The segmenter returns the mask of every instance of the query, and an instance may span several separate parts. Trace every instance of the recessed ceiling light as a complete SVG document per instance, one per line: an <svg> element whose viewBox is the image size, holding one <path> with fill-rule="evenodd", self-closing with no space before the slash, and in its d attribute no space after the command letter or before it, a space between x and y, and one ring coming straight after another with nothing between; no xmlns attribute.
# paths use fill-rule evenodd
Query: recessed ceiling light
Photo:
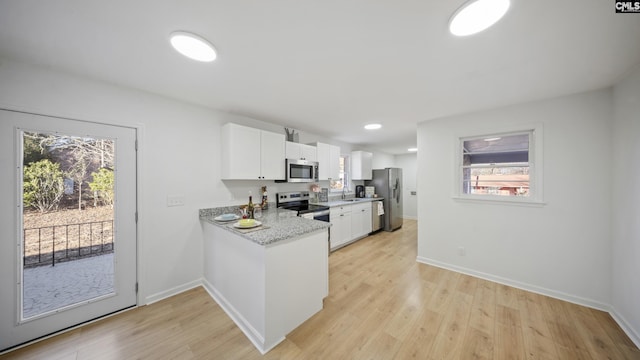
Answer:
<svg viewBox="0 0 640 360"><path fill-rule="evenodd" d="M418 150L418 148L414 148L416 147L412 148L408 148L407 151L412 152L417 152Z"/></svg>
<svg viewBox="0 0 640 360"><path fill-rule="evenodd" d="M363 127L368 130L374 130L379 129L383 126L380 124L368 124Z"/></svg>
<svg viewBox="0 0 640 360"><path fill-rule="evenodd" d="M212 44L200 36L190 33L182 31L175 31L170 36L170 41L175 50L185 56L197 61L208 62L214 61L217 56L216 51Z"/></svg>
<svg viewBox="0 0 640 360"><path fill-rule="evenodd" d="M487 138L483 140L487 142L488 142L500 140L502 138L500 137L495 137L491 138Z"/></svg>
<svg viewBox="0 0 640 360"><path fill-rule="evenodd" d="M466 3L454 13L449 23L449 29L452 34L459 36L465 36L474 34L482 31L490 27L502 18L509 8L510 4L510 0L471 0Z"/></svg>

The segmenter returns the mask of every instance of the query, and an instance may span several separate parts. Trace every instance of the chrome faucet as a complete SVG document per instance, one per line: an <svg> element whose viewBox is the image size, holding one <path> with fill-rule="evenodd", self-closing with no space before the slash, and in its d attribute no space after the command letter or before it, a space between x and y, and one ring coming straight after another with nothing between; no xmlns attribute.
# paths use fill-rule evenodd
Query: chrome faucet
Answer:
<svg viewBox="0 0 640 360"><path fill-rule="evenodd" d="M345 190L347 190L347 186L346 183L343 183L342 196L343 201L346 197Z"/></svg>

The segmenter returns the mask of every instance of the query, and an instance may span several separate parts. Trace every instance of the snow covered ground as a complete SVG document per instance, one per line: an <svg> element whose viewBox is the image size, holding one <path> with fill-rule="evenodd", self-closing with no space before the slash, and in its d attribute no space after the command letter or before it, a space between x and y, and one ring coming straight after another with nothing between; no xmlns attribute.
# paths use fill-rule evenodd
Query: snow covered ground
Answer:
<svg viewBox="0 0 640 360"><path fill-rule="evenodd" d="M59 263L54 266L43 266L24 269L23 286L24 291L23 302L24 319L54 310L114 292L114 273L113 254L108 254L88 258Z"/></svg>

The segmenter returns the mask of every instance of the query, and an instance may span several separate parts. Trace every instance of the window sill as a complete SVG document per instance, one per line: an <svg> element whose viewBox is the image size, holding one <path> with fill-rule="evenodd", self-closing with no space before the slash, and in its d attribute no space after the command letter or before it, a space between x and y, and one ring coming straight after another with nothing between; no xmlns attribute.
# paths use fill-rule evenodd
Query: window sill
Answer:
<svg viewBox="0 0 640 360"><path fill-rule="evenodd" d="M543 207L547 203L533 199L513 198L505 198L494 196L464 196L456 195L452 197L454 201L483 204L510 205L516 206L535 207Z"/></svg>

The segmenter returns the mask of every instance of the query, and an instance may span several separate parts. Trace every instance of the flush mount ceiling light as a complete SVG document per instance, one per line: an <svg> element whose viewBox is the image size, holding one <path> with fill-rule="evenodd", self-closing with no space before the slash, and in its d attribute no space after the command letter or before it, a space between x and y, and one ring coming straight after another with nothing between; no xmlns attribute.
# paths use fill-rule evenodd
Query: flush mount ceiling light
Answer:
<svg viewBox="0 0 640 360"><path fill-rule="evenodd" d="M175 50L185 56L194 60L205 62L210 62L215 60L217 56L216 51L212 44L200 36L190 33L182 31L175 31L170 36L170 41Z"/></svg>
<svg viewBox="0 0 640 360"><path fill-rule="evenodd" d="M408 148L407 151L412 152L417 152L418 150L418 149L414 147L412 148Z"/></svg>
<svg viewBox="0 0 640 360"><path fill-rule="evenodd" d="M466 3L453 14L449 23L449 29L451 33L457 36L468 36L482 31L490 27L502 18L509 8L510 4L510 0L471 0Z"/></svg>
<svg viewBox="0 0 640 360"><path fill-rule="evenodd" d="M368 124L364 126L365 129L370 130L376 130L381 128L383 126L380 124Z"/></svg>

